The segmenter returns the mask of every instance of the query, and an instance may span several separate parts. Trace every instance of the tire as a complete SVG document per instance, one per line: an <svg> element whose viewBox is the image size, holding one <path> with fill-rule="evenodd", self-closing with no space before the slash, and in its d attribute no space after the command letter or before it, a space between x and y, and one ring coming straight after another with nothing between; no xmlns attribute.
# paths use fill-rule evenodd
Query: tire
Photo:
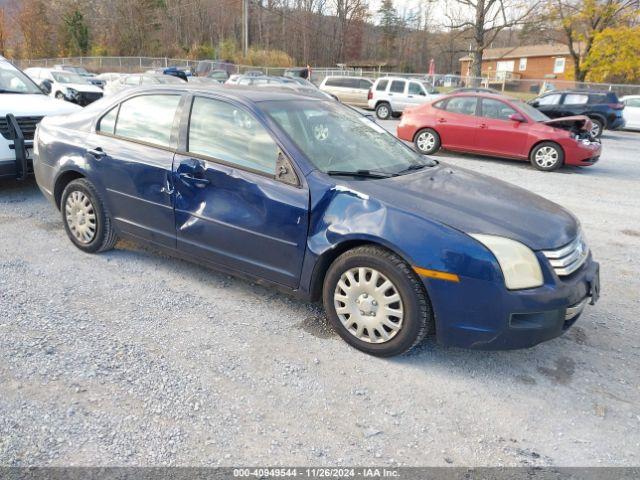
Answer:
<svg viewBox="0 0 640 480"><path fill-rule="evenodd" d="M561 167L564 163L564 153L561 147L557 144L553 142L542 142L533 148L530 154L530 161L533 166L539 170L544 171L554 171Z"/></svg>
<svg viewBox="0 0 640 480"><path fill-rule="evenodd" d="M385 102L380 102L376 107L375 112L378 119L383 120L387 120L391 117L392 113L391 107L389 103Z"/></svg>
<svg viewBox="0 0 640 480"><path fill-rule="evenodd" d="M434 319L429 298L422 282L409 265L394 253L376 246L361 246L345 252L334 261L329 268L325 277L323 287L323 301L327 316L335 331L349 344L357 349L374 356L387 357L403 354L421 342L425 336L434 330ZM381 305L385 305L399 316L385 314ZM379 290L388 280L387 289L383 291Z"/></svg>
<svg viewBox="0 0 640 480"><path fill-rule="evenodd" d="M601 120L593 118L591 118L592 124L591 134L593 138L600 138L603 132L604 128L604 124Z"/></svg>
<svg viewBox="0 0 640 480"><path fill-rule="evenodd" d="M438 133L434 130L430 128L425 128L419 131L418 131L414 138L414 144L417 151L422 154L428 155L436 153L440 149L441 141Z"/></svg>
<svg viewBox="0 0 640 480"><path fill-rule="evenodd" d="M117 236L113 228L112 222L102 199L91 182L83 178L72 181L66 186L62 194L60 208L62 218L67 234L76 247L87 253L96 253L112 249L117 241Z"/></svg>

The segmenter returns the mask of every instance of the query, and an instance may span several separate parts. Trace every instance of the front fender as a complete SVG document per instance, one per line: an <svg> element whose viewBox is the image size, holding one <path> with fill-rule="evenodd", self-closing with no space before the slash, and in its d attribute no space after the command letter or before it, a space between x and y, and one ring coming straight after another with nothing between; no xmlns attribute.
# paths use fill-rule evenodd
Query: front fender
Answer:
<svg viewBox="0 0 640 480"><path fill-rule="evenodd" d="M333 258L344 250L343 245L355 245L365 243L378 244L396 253L413 267L457 274L458 277L491 282L502 281L501 270L492 254L482 245L466 234L435 221L429 220L427 214L420 217L398 209L372 198L353 187L341 185L327 186L310 176L311 203L310 222L306 256L300 285L302 290L310 291L315 282L314 275L323 274L314 267L328 256Z"/></svg>

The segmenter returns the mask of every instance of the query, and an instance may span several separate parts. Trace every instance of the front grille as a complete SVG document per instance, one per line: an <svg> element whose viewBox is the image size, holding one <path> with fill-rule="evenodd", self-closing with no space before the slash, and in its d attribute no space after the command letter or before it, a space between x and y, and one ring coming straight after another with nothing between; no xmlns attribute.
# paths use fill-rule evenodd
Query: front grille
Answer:
<svg viewBox="0 0 640 480"><path fill-rule="evenodd" d="M99 99L103 96L103 93L95 92L82 92L80 94L78 103L81 105L87 105Z"/></svg>
<svg viewBox="0 0 640 480"><path fill-rule="evenodd" d="M583 265L589 254L589 249L580 233L572 242L565 246L555 250L547 250L542 252L549 261L556 274L560 277L569 276Z"/></svg>
<svg viewBox="0 0 640 480"><path fill-rule="evenodd" d="M24 117L16 117L17 122L24 136L25 140L33 140L37 124L42 120L43 116L26 116ZM5 139L10 139L9 128L5 115L0 118L0 132Z"/></svg>

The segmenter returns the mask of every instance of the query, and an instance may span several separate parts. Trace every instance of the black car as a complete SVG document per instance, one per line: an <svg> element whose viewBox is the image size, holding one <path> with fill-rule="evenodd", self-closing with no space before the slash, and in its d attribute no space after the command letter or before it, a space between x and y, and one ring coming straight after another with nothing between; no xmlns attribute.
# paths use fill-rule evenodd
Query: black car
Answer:
<svg viewBox="0 0 640 480"><path fill-rule="evenodd" d="M569 91L554 91L546 93L530 101L531 105L550 117L555 118L582 115L588 116L593 124L591 132L592 136L599 138L604 128L613 130L623 128L625 123L622 113L624 106L615 93L609 91L571 90Z"/></svg>

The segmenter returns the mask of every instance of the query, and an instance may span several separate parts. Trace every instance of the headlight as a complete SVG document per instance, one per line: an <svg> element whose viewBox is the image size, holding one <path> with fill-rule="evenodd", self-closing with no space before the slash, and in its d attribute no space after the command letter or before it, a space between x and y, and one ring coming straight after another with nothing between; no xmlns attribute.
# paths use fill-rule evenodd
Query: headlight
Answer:
<svg viewBox="0 0 640 480"><path fill-rule="evenodd" d="M72 88L67 88L67 95L72 98L74 98L78 95L78 91Z"/></svg>
<svg viewBox="0 0 640 480"><path fill-rule="evenodd" d="M471 234L472 237L477 240L490 250L496 258L501 268L505 280L505 284L508 289L513 290L540 287L543 283L543 277L539 262L533 251L521 243L507 238L497 236L480 234Z"/></svg>

